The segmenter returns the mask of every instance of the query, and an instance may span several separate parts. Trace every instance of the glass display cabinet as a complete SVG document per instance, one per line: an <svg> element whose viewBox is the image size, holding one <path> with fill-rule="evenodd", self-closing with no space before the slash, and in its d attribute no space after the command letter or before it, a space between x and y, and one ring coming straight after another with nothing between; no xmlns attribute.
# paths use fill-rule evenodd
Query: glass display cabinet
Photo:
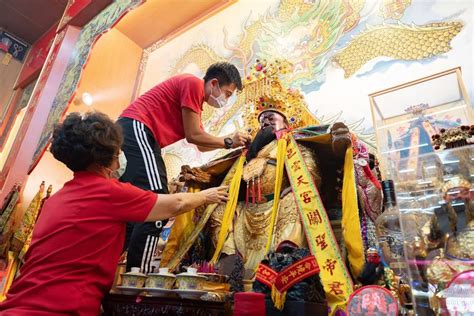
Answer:
<svg viewBox="0 0 474 316"><path fill-rule="evenodd" d="M431 136L440 133L441 130L459 126L472 124L474 116L472 106L461 75L461 68L456 68L370 94L369 97L377 142L377 147L382 170L388 161L398 161L403 160L407 167L415 167L418 155L429 153L434 151L431 141Z"/></svg>
<svg viewBox="0 0 474 316"><path fill-rule="evenodd" d="M474 145L419 155L414 168L406 162L412 158L401 159L400 163L403 167L397 168L389 167L394 180L398 201L404 245L405 258L417 315L432 315L431 311L438 315L454 314L447 303L453 295L448 289L451 282L459 273L474 269L474 188L472 184L474 176ZM457 312L474 312L474 286L465 291L464 296L456 296L464 309Z"/></svg>
<svg viewBox="0 0 474 316"><path fill-rule="evenodd" d="M369 95L377 142L377 148L383 177L394 181L403 240L405 276L410 286L413 299L413 312L417 315L474 315L474 185L474 146L472 142L474 130L473 108L462 79L460 68L455 68L378 92Z"/></svg>

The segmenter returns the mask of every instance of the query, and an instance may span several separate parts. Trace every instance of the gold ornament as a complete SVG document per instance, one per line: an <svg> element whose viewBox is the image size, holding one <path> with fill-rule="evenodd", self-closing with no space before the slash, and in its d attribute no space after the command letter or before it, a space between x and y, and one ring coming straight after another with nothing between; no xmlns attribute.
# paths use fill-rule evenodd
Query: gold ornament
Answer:
<svg viewBox="0 0 474 316"><path fill-rule="evenodd" d="M436 284L440 284L444 285L451 280L455 272L448 263L448 262L444 257L444 253L443 249L440 249L440 255L436 257L433 261L429 266L427 270L427 276L430 283Z"/></svg>
<svg viewBox="0 0 474 316"><path fill-rule="evenodd" d="M464 125L456 127L447 129L441 129L439 134L432 135L432 140L433 146L435 150L455 148L469 145L472 141L474 133L474 125L471 126Z"/></svg>
<svg viewBox="0 0 474 316"><path fill-rule="evenodd" d="M310 125L317 125L319 122L308 109L303 96L299 90L283 87L281 81L280 76L289 73L292 68L292 64L285 60L277 60L270 62L257 60L255 65L251 67L249 74L244 81L244 101L246 105L244 116L246 126L249 133L255 135L259 128L259 118L262 113L269 111L277 112L284 116L287 120L290 128L297 128Z"/></svg>
<svg viewBox="0 0 474 316"><path fill-rule="evenodd" d="M450 191L454 189L465 189L469 190L471 187L471 183L463 178L458 176L449 179L443 186L441 190L444 195L445 195Z"/></svg>
<svg viewBox="0 0 474 316"><path fill-rule="evenodd" d="M447 252L449 255L459 259L470 260L474 260L474 221L470 221L457 237L450 238L448 241Z"/></svg>

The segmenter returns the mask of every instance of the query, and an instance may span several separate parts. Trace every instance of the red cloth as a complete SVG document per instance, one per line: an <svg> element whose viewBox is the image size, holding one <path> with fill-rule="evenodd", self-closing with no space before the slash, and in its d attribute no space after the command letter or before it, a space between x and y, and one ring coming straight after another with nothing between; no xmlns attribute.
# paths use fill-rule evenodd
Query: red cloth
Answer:
<svg viewBox="0 0 474 316"><path fill-rule="evenodd" d="M247 292L239 292L234 295L234 316L265 316L266 311L265 308L265 295L261 293Z"/></svg>
<svg viewBox="0 0 474 316"><path fill-rule="evenodd" d="M77 172L71 181L67 182L64 187L46 201L35 227L31 245L26 255L26 263L20 270L20 277L13 282L6 301L0 304L0 315L28 316L57 314L66 315L99 315L101 301L112 285L118 260L124 243L126 222L140 222L145 220L155 203L158 196L150 191L145 191L126 183L121 183L116 180L107 179L90 172Z"/></svg>
<svg viewBox="0 0 474 316"><path fill-rule="evenodd" d="M157 85L147 92L142 95L124 110L121 116L137 120L141 122L150 129L161 148L163 148L184 138L185 136L182 118L182 107L187 107L201 116L205 94L204 87L204 80L189 74L182 74L173 77Z"/></svg>

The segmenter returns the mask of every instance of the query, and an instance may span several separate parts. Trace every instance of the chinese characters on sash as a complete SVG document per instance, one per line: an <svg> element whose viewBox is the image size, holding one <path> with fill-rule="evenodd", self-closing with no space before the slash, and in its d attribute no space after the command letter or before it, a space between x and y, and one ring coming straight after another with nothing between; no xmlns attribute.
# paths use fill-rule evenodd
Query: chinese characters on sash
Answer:
<svg viewBox="0 0 474 316"><path fill-rule="evenodd" d="M293 192L297 203L297 207L300 214L311 252L316 258L320 268L320 276L330 305L333 310L338 306L344 305L352 291L352 281L340 254L338 245L330 226L330 222L320 196L301 154L296 142L291 135L288 135L288 140L285 164L286 170L289 176Z"/></svg>

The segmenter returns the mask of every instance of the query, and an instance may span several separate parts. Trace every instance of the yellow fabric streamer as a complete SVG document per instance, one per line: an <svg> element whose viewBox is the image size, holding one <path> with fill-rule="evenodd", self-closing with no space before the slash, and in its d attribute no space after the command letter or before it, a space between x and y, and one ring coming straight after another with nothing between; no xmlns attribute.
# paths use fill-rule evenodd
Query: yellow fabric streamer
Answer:
<svg viewBox="0 0 474 316"><path fill-rule="evenodd" d="M287 138L284 136L278 140L277 147L277 153L276 160L277 158L276 169L276 175L274 189L274 200L272 209L271 218L270 228L268 234L267 242L265 250L265 255L269 252L272 242L273 232L278 211L280 198L280 193L283 180L284 166L285 158L287 143Z"/></svg>
<svg viewBox="0 0 474 316"><path fill-rule="evenodd" d="M342 195L342 221L341 221L344 240L348 255L348 259L354 276L358 276L361 272L365 263L363 243L359 224L360 222L357 197L355 173L353 158L353 152L352 147L349 147L346 152L345 156Z"/></svg>
<svg viewBox="0 0 474 316"><path fill-rule="evenodd" d="M162 254L162 258L160 262L160 267L166 267L176 252L180 245L183 240L187 240L193 231L195 227L193 219L195 215L195 210L194 210L178 215L175 219L167 242ZM190 187L187 191L191 193L198 192L201 190L198 188Z"/></svg>
<svg viewBox="0 0 474 316"><path fill-rule="evenodd" d="M196 224L192 223L194 228L186 239L178 239L179 247L170 247L171 257L168 262L164 267L168 267L170 271L174 271L179 264L187 253L198 237L200 233L204 228L210 217L212 213L217 208L218 204L211 204L206 207L200 219ZM222 185L230 185L235 173L240 160L236 158L235 160L221 184ZM174 225L171 232L172 234L174 229L180 230L181 228ZM165 251L167 249L165 246Z"/></svg>
<svg viewBox="0 0 474 316"><path fill-rule="evenodd" d="M229 199L226 205L223 216L221 228L219 234L215 252L211 260L211 263L216 263L221 252L223 246L227 237L228 231L234 217L235 210L237 205L239 192L243 171L243 167L245 160L245 154L242 154L237 164L234 176L232 179L229 190Z"/></svg>

